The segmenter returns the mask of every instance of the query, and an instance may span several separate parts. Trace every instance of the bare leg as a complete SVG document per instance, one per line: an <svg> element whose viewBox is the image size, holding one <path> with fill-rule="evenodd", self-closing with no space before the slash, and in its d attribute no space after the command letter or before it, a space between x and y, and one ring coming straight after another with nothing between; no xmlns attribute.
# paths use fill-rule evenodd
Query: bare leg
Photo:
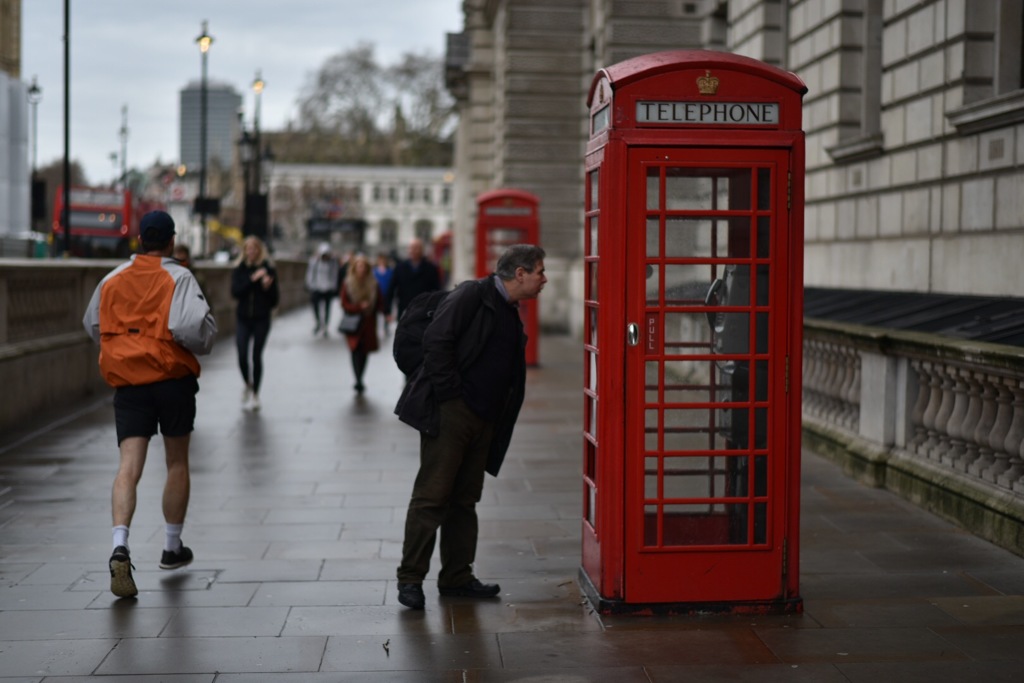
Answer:
<svg viewBox="0 0 1024 683"><path fill-rule="evenodd" d="M176 437L164 437L166 455L167 477L162 502L163 512L166 524L183 524L188 506L190 494L189 451L190 435Z"/></svg>
<svg viewBox="0 0 1024 683"><path fill-rule="evenodd" d="M112 493L112 517L114 526L130 526L136 507L136 490L143 471L148 449L149 439L145 437L129 437L122 440L120 444L120 465L114 481Z"/></svg>

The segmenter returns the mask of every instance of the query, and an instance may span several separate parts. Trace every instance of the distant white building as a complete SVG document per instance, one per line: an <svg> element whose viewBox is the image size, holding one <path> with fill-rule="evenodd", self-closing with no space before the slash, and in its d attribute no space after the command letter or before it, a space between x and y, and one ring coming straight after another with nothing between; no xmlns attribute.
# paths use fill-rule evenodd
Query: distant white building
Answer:
<svg viewBox="0 0 1024 683"><path fill-rule="evenodd" d="M281 233L277 238L296 244L327 240L338 246L361 247L373 252L404 248L414 237L430 243L453 228L453 173L450 168L435 167L349 166L322 164L275 164L270 175L270 207L271 223Z"/></svg>

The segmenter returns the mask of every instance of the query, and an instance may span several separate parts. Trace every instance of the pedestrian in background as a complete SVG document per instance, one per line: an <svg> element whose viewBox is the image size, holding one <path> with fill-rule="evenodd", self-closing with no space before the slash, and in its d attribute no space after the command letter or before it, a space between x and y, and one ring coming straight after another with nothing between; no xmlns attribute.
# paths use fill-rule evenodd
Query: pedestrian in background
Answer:
<svg viewBox="0 0 1024 683"><path fill-rule="evenodd" d="M319 245L316 252L310 259L308 263L305 278L305 285L309 294L316 322L313 335L321 333L324 337L328 336L331 301L338 290L339 262L332 252L328 243L324 242Z"/></svg>
<svg viewBox="0 0 1024 683"><path fill-rule="evenodd" d="M398 602L412 609L424 609L423 583L439 532L442 564L436 583L441 595L480 598L495 597L500 591L499 585L482 583L473 572L478 534L476 507L482 493L485 472L496 476L504 459L525 393L526 364L525 359L526 338L519 312L519 301L536 298L546 282L542 248L531 245L512 245L498 259L495 275L462 283L441 302L423 336L424 361L411 375L395 409L400 420L420 430L420 465L408 507L401 562L397 570Z"/></svg>
<svg viewBox="0 0 1024 683"><path fill-rule="evenodd" d="M369 354L379 349L379 341L377 333L377 315L383 310L383 298L368 258L362 254L357 254L349 260L347 274L340 292L340 301L344 314L360 316L359 323L354 331L345 333L347 344L350 350L352 366L356 381L354 387L357 394L362 394L365 389L363 378Z"/></svg>
<svg viewBox="0 0 1024 683"><path fill-rule="evenodd" d="M390 257L385 252L380 252L377 256L373 271L375 277L377 281L383 301L387 303L390 299L391 286L394 270L392 266ZM389 335L389 327L388 318L385 314L383 317L383 330L385 337Z"/></svg>
<svg viewBox="0 0 1024 683"><path fill-rule="evenodd" d="M397 300L397 315L396 320L400 319L402 314L412 300L416 296L421 293L438 290L442 287L438 266L425 257L423 242L419 239L413 239L408 248L408 259L401 261L395 266L389 299L386 304L386 310L390 315L392 308L392 302Z"/></svg>
<svg viewBox="0 0 1024 683"><path fill-rule="evenodd" d="M232 296L237 300L236 319L236 339L239 366L245 386L243 393L243 407L252 410L260 410L259 392L263 373L262 353L271 329L271 315L279 300L279 291L275 270L269 258L265 244L258 237L250 236L244 240L240 258L232 274L231 288Z"/></svg>
<svg viewBox="0 0 1024 683"><path fill-rule="evenodd" d="M183 266L189 270L198 283L203 294L212 310L213 305L206 293L206 287L205 278L202 273L197 272L191 259L190 250L188 246L184 244L175 243L172 256Z"/></svg>
<svg viewBox="0 0 1024 683"><path fill-rule="evenodd" d="M145 214L140 222L142 252L104 277L93 293L82 322L86 330L100 345L99 366L105 381L114 387L114 414L120 461L112 489L113 552L108 562L112 593L120 597L134 597L138 592L132 574L128 537L136 506L137 488L146 460L150 440L159 430L163 437L167 472L162 500L166 537L159 567L172 570L192 563L194 553L180 541L190 495L189 444L194 425L200 366L196 356L211 352L218 327L195 277L173 258L175 227L172 217L160 210Z"/></svg>

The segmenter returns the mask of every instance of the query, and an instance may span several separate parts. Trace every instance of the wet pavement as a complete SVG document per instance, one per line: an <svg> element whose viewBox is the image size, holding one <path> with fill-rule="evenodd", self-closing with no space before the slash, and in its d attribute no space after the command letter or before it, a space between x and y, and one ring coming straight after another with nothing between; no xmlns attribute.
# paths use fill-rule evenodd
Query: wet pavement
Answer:
<svg viewBox="0 0 1024 683"><path fill-rule="evenodd" d="M300 310L277 318L268 344L261 412L244 412L232 342L224 339L204 363L196 431L192 443L192 500L182 539L196 552L193 565L170 573L157 569L164 535L159 501L163 482L162 444L154 439L130 539L139 598L120 601L109 592L110 488L117 461L112 408L104 397L49 425L0 436L0 681L164 681L180 683L258 681L619 683L681 681L1018 681L1024 658L1024 561L881 490L864 488L815 455L804 455L801 562L802 616L599 617L584 603L576 581L580 558L581 361L577 346L565 336L542 339L539 368L530 370L526 402L502 475L487 478L482 502L477 575L502 584L500 599L481 601L437 596L436 559L426 586L427 609L413 612L397 604L394 572L399 558L405 510L417 464L418 435L391 415L403 381L386 350L370 357L365 397L356 397L347 353L337 335L313 338L310 312Z"/></svg>

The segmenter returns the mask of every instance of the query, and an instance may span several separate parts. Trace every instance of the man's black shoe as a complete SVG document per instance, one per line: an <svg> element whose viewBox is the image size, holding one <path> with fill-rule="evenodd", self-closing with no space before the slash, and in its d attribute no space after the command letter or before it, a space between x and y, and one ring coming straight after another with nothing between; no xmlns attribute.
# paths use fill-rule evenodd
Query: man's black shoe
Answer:
<svg viewBox="0 0 1024 683"><path fill-rule="evenodd" d="M484 584L477 579L473 579L468 582L458 587L438 587L440 594L444 596L454 596L480 598L489 598L497 596L500 592L500 586L497 584Z"/></svg>
<svg viewBox="0 0 1024 683"><path fill-rule="evenodd" d="M422 585L418 583L398 583L398 601L405 606L415 610L422 610L425 606L425 597L422 589Z"/></svg>
<svg viewBox="0 0 1024 683"><path fill-rule="evenodd" d="M116 546L108 562L111 578L111 592L119 597L133 597L137 595L138 591L132 576L132 566L128 550L125 546Z"/></svg>
<svg viewBox="0 0 1024 683"><path fill-rule="evenodd" d="M177 551L163 551L159 568L167 570L176 569L190 564L193 560L193 553L189 548L182 545Z"/></svg>

